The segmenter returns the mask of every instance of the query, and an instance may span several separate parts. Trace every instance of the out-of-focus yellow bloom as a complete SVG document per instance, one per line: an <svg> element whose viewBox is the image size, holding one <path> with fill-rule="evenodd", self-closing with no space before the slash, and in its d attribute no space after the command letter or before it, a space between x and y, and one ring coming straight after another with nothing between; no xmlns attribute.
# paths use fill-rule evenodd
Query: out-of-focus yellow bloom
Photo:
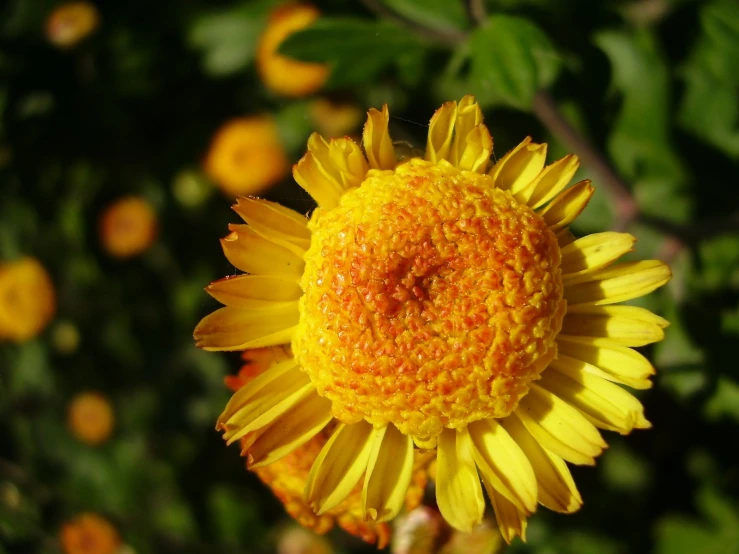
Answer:
<svg viewBox="0 0 739 554"><path fill-rule="evenodd" d="M33 338L43 330L52 318L56 309L55 291L51 280L45 269L35 258L25 257L14 262L0 263L0 340L8 340L20 342Z"/></svg>
<svg viewBox="0 0 739 554"><path fill-rule="evenodd" d="M321 135L331 137L341 137L348 134L351 134L358 130L363 118L364 114L357 105L350 103L344 103L334 102L325 98L318 98L311 103L310 111L310 115L314 125L317 130Z"/></svg>
<svg viewBox="0 0 739 554"><path fill-rule="evenodd" d="M110 437L114 424L114 414L112 406L103 395L93 392L88 392L77 395L70 404L68 410L68 426L73 435L79 440L90 445L97 445L103 443Z"/></svg>
<svg viewBox="0 0 739 554"><path fill-rule="evenodd" d="M157 219L153 207L141 197L131 196L122 198L111 204L104 212L100 221L100 238L103 246L107 253L118 258L127 258L135 256L148 249L154 241L157 235Z"/></svg>
<svg viewBox="0 0 739 554"><path fill-rule="evenodd" d="M291 34L307 27L319 17L319 12L315 7L307 5L287 5L274 10L260 39L257 54L257 68L264 85L272 91L280 95L290 97L300 97L309 95L320 89L328 76L329 70L324 64L303 62L279 54L278 50L283 41Z"/></svg>
<svg viewBox="0 0 739 554"><path fill-rule="evenodd" d="M51 43L57 46L65 48L72 47L89 35L96 29L99 23L99 14L97 9L92 3L81 1L67 3L56 8L48 17L46 21L46 36Z"/></svg>
<svg viewBox="0 0 739 554"><path fill-rule="evenodd" d="M60 533L60 541L62 549L65 554L114 554L119 550L121 542L118 532L105 518L93 513L83 513L62 526Z"/></svg>
<svg viewBox="0 0 739 554"><path fill-rule="evenodd" d="M222 126L215 135L205 161L204 168L209 177L227 194L231 196L256 194L279 182L289 172L289 162L283 146L280 140L275 122L268 116L251 116L231 120Z"/></svg>

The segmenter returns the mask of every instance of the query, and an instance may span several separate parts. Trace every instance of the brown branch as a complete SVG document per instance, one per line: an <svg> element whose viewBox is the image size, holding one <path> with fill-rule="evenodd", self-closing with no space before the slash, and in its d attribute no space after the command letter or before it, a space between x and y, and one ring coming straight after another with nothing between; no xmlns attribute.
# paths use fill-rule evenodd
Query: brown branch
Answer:
<svg viewBox="0 0 739 554"><path fill-rule="evenodd" d="M532 108L535 114L542 123L552 134L572 151L579 156L585 166L589 167L597 176L599 181L605 188L615 203L617 216L616 227L621 230L627 227L638 215L638 206L626 184L589 140L573 127L565 118L548 92L540 91L535 94Z"/></svg>
<svg viewBox="0 0 739 554"><path fill-rule="evenodd" d="M360 0L365 7L379 17L403 25L422 37L438 43L453 47L457 46L467 38L467 34L463 32L447 31L443 32L438 30L425 27L398 14L388 8L379 0Z"/></svg>
<svg viewBox="0 0 739 554"><path fill-rule="evenodd" d="M484 2L484 0L469 0L468 8L471 17L473 21L477 26L482 25L487 18L487 14Z"/></svg>

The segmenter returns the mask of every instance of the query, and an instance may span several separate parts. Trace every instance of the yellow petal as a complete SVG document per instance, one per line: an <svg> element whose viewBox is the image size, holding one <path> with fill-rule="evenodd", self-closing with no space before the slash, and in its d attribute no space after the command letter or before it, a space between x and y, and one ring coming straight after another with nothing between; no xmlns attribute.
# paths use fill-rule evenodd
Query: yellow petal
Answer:
<svg viewBox="0 0 739 554"><path fill-rule="evenodd" d="M492 150L493 141L488 129L483 123L482 111L472 95L466 95L459 103L454 128L454 136L449 161L460 169L485 173Z"/></svg>
<svg viewBox="0 0 739 554"><path fill-rule="evenodd" d="M473 445L473 455L481 476L487 488L493 488L527 514L532 513L536 508L537 489L535 476L528 460L521 449L504 428L495 419L487 419L471 423L468 428Z"/></svg>
<svg viewBox="0 0 739 554"><path fill-rule="evenodd" d="M569 228L563 228L556 233L556 238L561 249L575 241L576 237L570 232Z"/></svg>
<svg viewBox="0 0 739 554"><path fill-rule="evenodd" d="M581 278L584 274L604 267L626 253L631 251L636 240L632 235L626 233L604 232L589 235L576 240L562 248L562 256L561 267L564 279L568 283L572 283Z"/></svg>
<svg viewBox="0 0 739 554"><path fill-rule="evenodd" d="M242 454L248 456L247 461L248 467L252 469L270 464L282 458L312 438L326 426L332 418L330 401L314 392L287 411L268 425L256 431L258 436Z"/></svg>
<svg viewBox="0 0 739 554"><path fill-rule="evenodd" d="M434 114L430 121L425 158L428 162L436 163L443 159L448 159L451 147L454 125L457 113L457 103L453 101L444 103Z"/></svg>
<svg viewBox="0 0 739 554"><path fill-rule="evenodd" d="M511 191L519 202L527 204L533 208L538 208L550 200L567 186L579 167L579 159L573 155L569 155L556 161L542 170L540 174L530 183L523 188L519 190L512 188Z"/></svg>
<svg viewBox="0 0 739 554"><path fill-rule="evenodd" d="M569 305L585 304L596 305L611 304L621 302L646 295L668 282L671 277L671 270L666 264L658 260L648 260L644 261L622 263L599 270L589 272L578 278L576 283L565 282L565 289L564 293Z"/></svg>
<svg viewBox="0 0 739 554"><path fill-rule="evenodd" d="M552 510L564 513L571 513L578 510L582 505L582 499L566 464L562 458L543 448L516 417L507 417L501 423L523 451L530 463L536 476L537 484L538 502Z"/></svg>
<svg viewBox="0 0 739 554"><path fill-rule="evenodd" d="M607 338L621 345L633 347L642 346L662 340L664 336L663 328L667 326L668 322L662 318L641 307L629 306L601 306L577 305L570 307L564 319L561 333L565 335Z"/></svg>
<svg viewBox="0 0 739 554"><path fill-rule="evenodd" d="M485 505L480 482L475 465L471 440L466 429L458 432L451 429L444 429L438 438L436 476L436 497L439 510L446 521L454 528L467 533L482 520Z"/></svg>
<svg viewBox="0 0 739 554"><path fill-rule="evenodd" d="M217 429L224 430L224 438L230 444L241 437L270 423L310 394L316 394L308 376L300 370L294 360L290 359L273 365L271 369L255 378L233 394L224 411L218 419Z"/></svg>
<svg viewBox="0 0 739 554"><path fill-rule="evenodd" d="M488 129L484 124L480 124L467 134L466 141L466 147L457 165L460 169L482 173L486 172L493 146L493 140Z"/></svg>
<svg viewBox="0 0 739 554"><path fill-rule="evenodd" d="M374 435L372 426L362 421L352 425L340 424L322 449L312 466L305 488L305 500L319 516L333 508L346 498L353 489L366 469L373 443Z"/></svg>
<svg viewBox="0 0 739 554"><path fill-rule="evenodd" d="M499 160L488 173L493 177L496 187L506 190L514 189L519 190L527 185L536 178L544 166L546 158L547 144L531 143L531 137L528 137Z"/></svg>
<svg viewBox="0 0 739 554"><path fill-rule="evenodd" d="M293 244L299 247L304 251L309 248L311 234L307 226L307 219L302 215L277 203L250 197L243 197L238 199L237 203L233 208L235 212L259 234L279 244L273 237Z"/></svg>
<svg viewBox="0 0 739 554"><path fill-rule="evenodd" d="M387 521L395 517L400 511L403 506L412 475L414 461L413 442L409 436L402 434L394 425L390 424L384 428L375 430L375 437L367 467L362 495L362 507L365 517L377 522Z"/></svg>
<svg viewBox="0 0 739 554"><path fill-rule="evenodd" d="M268 275L238 275L240 276L227 277L211 283L205 289L210 295L224 305L239 308L269 308L281 303L297 301L302 295L302 290L295 277Z"/></svg>
<svg viewBox="0 0 739 554"><path fill-rule="evenodd" d="M643 406L637 399L619 386L600 377L587 372L580 368L569 366L550 367L541 378L540 385L580 411L596 427L625 434L629 433L635 428L644 429L652 426L645 418Z"/></svg>
<svg viewBox="0 0 739 554"><path fill-rule="evenodd" d="M290 343L299 318L298 301L276 303L265 308L248 309L225 307L215 311L202 319L195 329L194 336L197 347L212 351L224 351L241 350Z"/></svg>
<svg viewBox="0 0 739 554"><path fill-rule="evenodd" d="M308 140L308 151L304 156L293 168L293 175L297 183L312 196L319 206L329 209L336 207L342 195L348 190L359 185L366 175L368 169L367 162L360 148L349 138L332 139L327 143L318 133L314 133Z"/></svg>
<svg viewBox="0 0 739 554"><path fill-rule="evenodd" d="M389 119L389 113L388 106L384 105L381 112L373 108L369 110L363 133L363 142L370 168L376 169L389 170L393 169L397 163L396 155L388 129Z"/></svg>
<svg viewBox="0 0 739 554"><path fill-rule="evenodd" d="M543 209L539 213L551 230L556 231L570 224L584 209L587 205L594 192L594 188L588 179L577 183L554 198L554 200Z"/></svg>
<svg viewBox="0 0 739 554"><path fill-rule="evenodd" d="M229 262L241 271L254 274L271 275L291 275L297 277L302 275L304 268L304 263L301 255L295 253L293 249L277 244L260 235L253 229L247 225L230 225L231 233L220 241L225 255Z"/></svg>
<svg viewBox="0 0 739 554"><path fill-rule="evenodd" d="M579 367L586 371L612 381L628 385L633 388L642 389L651 388L651 383L648 378L655 373L654 369L651 364L644 356L632 349L619 345L609 339L560 335L557 338L559 357L552 362L552 366L565 364L575 367Z"/></svg>
<svg viewBox="0 0 739 554"><path fill-rule="evenodd" d="M491 503L494 510L500 533L506 543L510 544L517 535L525 542L526 540L527 515L518 508L501 494L492 489L487 488Z"/></svg>
<svg viewBox="0 0 739 554"><path fill-rule="evenodd" d="M580 465L594 465L594 458L600 454L606 445L596 428L577 410L551 393L533 383L529 392L521 401L514 414L519 418L526 428L542 446L572 463Z"/></svg>

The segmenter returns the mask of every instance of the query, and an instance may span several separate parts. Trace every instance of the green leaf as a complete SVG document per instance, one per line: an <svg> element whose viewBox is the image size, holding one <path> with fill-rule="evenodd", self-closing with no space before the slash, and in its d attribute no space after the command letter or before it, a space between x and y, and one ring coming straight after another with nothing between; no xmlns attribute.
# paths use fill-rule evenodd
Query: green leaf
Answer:
<svg viewBox="0 0 739 554"><path fill-rule="evenodd" d="M327 63L332 70L327 87L333 87L371 83L377 75L389 67L397 65L398 52L406 54L410 51L424 48L424 42L412 33L394 23L387 21L371 21L354 18L335 18L325 17L318 20L307 29L290 35L280 46L280 53L293 58L305 61Z"/></svg>
<svg viewBox="0 0 739 554"><path fill-rule="evenodd" d="M384 0L384 4L400 15L424 27L441 31L459 31L467 28L469 22L464 4L459 0Z"/></svg>
<svg viewBox="0 0 739 554"><path fill-rule="evenodd" d="M737 507L711 489L705 489L698 494L696 503L704 519L700 520L688 518L682 515L670 515L662 519L657 528L657 554L725 554L739 552L739 514Z"/></svg>
<svg viewBox="0 0 739 554"><path fill-rule="evenodd" d="M688 61L683 68L681 74L685 82L685 91L679 110L679 122L682 127L734 158L739 158L739 104L736 100L739 90L739 78L736 70L736 61L739 57L739 8L735 2L721 0L704 5L700 13L702 32Z"/></svg>
<svg viewBox="0 0 739 554"><path fill-rule="evenodd" d="M192 23L188 35L188 41L192 47L203 51L203 64L205 72L214 76L224 76L243 70L255 57L259 36L266 22L269 9L275 4L275 0L261 0L256 2L250 2L233 9L201 16Z"/></svg>
<svg viewBox="0 0 739 554"><path fill-rule="evenodd" d="M650 482L650 467L647 461L629 448L622 442L614 442L610 446L600 466L606 483L615 490L637 493L647 488Z"/></svg>
<svg viewBox="0 0 739 554"><path fill-rule="evenodd" d="M696 285L704 290L715 291L725 288L735 288L739 286L739 236L731 233L710 238L702 242L698 248L701 272L696 276Z"/></svg>
<svg viewBox="0 0 739 554"><path fill-rule="evenodd" d="M475 31L470 38L468 46L471 57L471 64L468 83L469 91L476 96L481 105L487 106L499 104L525 110L530 108L536 91L553 83L559 69L560 59L554 52L554 48L545 33L534 24L523 18L504 15L496 15L489 18L486 23Z"/></svg>
<svg viewBox="0 0 739 554"><path fill-rule="evenodd" d="M648 32L632 33L607 31L596 34L594 41L607 54L612 66L612 88L622 96L622 104L612 127L608 142L609 153L621 174L634 183L635 196L643 213L674 221L685 222L689 216L691 201L686 189L686 177L684 168L672 146L670 138L670 82L667 64L657 47L654 38Z"/></svg>
<svg viewBox="0 0 739 554"><path fill-rule="evenodd" d="M265 528L259 506L254 502L249 501L250 495L236 491L232 485L219 484L212 487L208 499L208 513L211 517L211 523L217 536L225 543L232 544L249 544L255 546L263 539Z"/></svg>
<svg viewBox="0 0 739 554"><path fill-rule="evenodd" d="M717 383L716 389L713 394L704 406L704 415L708 420L715 421L725 417L733 418L735 422L739 423L739 383L725 376L720 376Z"/></svg>

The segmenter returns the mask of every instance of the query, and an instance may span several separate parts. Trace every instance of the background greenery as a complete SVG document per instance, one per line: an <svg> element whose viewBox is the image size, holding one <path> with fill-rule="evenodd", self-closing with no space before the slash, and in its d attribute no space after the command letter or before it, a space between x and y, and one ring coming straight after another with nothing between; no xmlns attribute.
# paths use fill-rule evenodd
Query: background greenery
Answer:
<svg viewBox="0 0 739 554"><path fill-rule="evenodd" d="M285 512L268 491L245 470L235 448L226 449L212 427L229 394L222 377L238 368L238 357L197 351L190 336L196 321L216 306L201 289L211 280L233 272L217 244L233 217L229 200L216 191L195 206L176 191L183 174L195 179L214 130L233 116L270 111L276 116L291 162L298 159L311 126L308 100L285 101L269 94L259 83L253 64L256 41L274 1L138 0L100 3L101 26L89 40L66 52L45 41L42 28L54 1L15 0L2 3L0 18L0 260L31 253L44 263L56 284L59 306L55 321L40 338L24 344L0 344L0 552L55 552L59 524L80 511L99 511L111 520L134 552L270 552ZM458 0L317 0L325 18L283 44L283 52L302 59L329 62L334 69L324 91L363 108L390 104L392 136L423 145L428 119L441 102L474 93L484 108L498 158L527 135L552 143L552 156L573 150L583 157L582 177L591 177L599 191L575 230L582 233L619 227L639 236L636 256L669 260L676 275L669 286L646 301L672 322L664 342L646 351L658 368L655 388L641 395L655 429L624 438L608 434L610 446L595 468L573 468L586 504L579 513L566 517L542 510L531 520L528 545L516 542L510 552L555 553L739 553L739 434L739 234L737 230L739 135L739 6L735 0L496 0L465 2ZM111 200L130 193L143 195L157 208L160 238L146 254L128 261L114 261L102 251L97 235L98 214ZM90 389L103 391L115 405L116 427L113 438L100 448L79 444L63 426L67 404L76 393ZM302 211L311 209L306 197L289 178L266 195ZM60 329L72 324L82 339L73 352L60 343ZM352 552L367 548L337 531L331 538L341 551Z"/></svg>

